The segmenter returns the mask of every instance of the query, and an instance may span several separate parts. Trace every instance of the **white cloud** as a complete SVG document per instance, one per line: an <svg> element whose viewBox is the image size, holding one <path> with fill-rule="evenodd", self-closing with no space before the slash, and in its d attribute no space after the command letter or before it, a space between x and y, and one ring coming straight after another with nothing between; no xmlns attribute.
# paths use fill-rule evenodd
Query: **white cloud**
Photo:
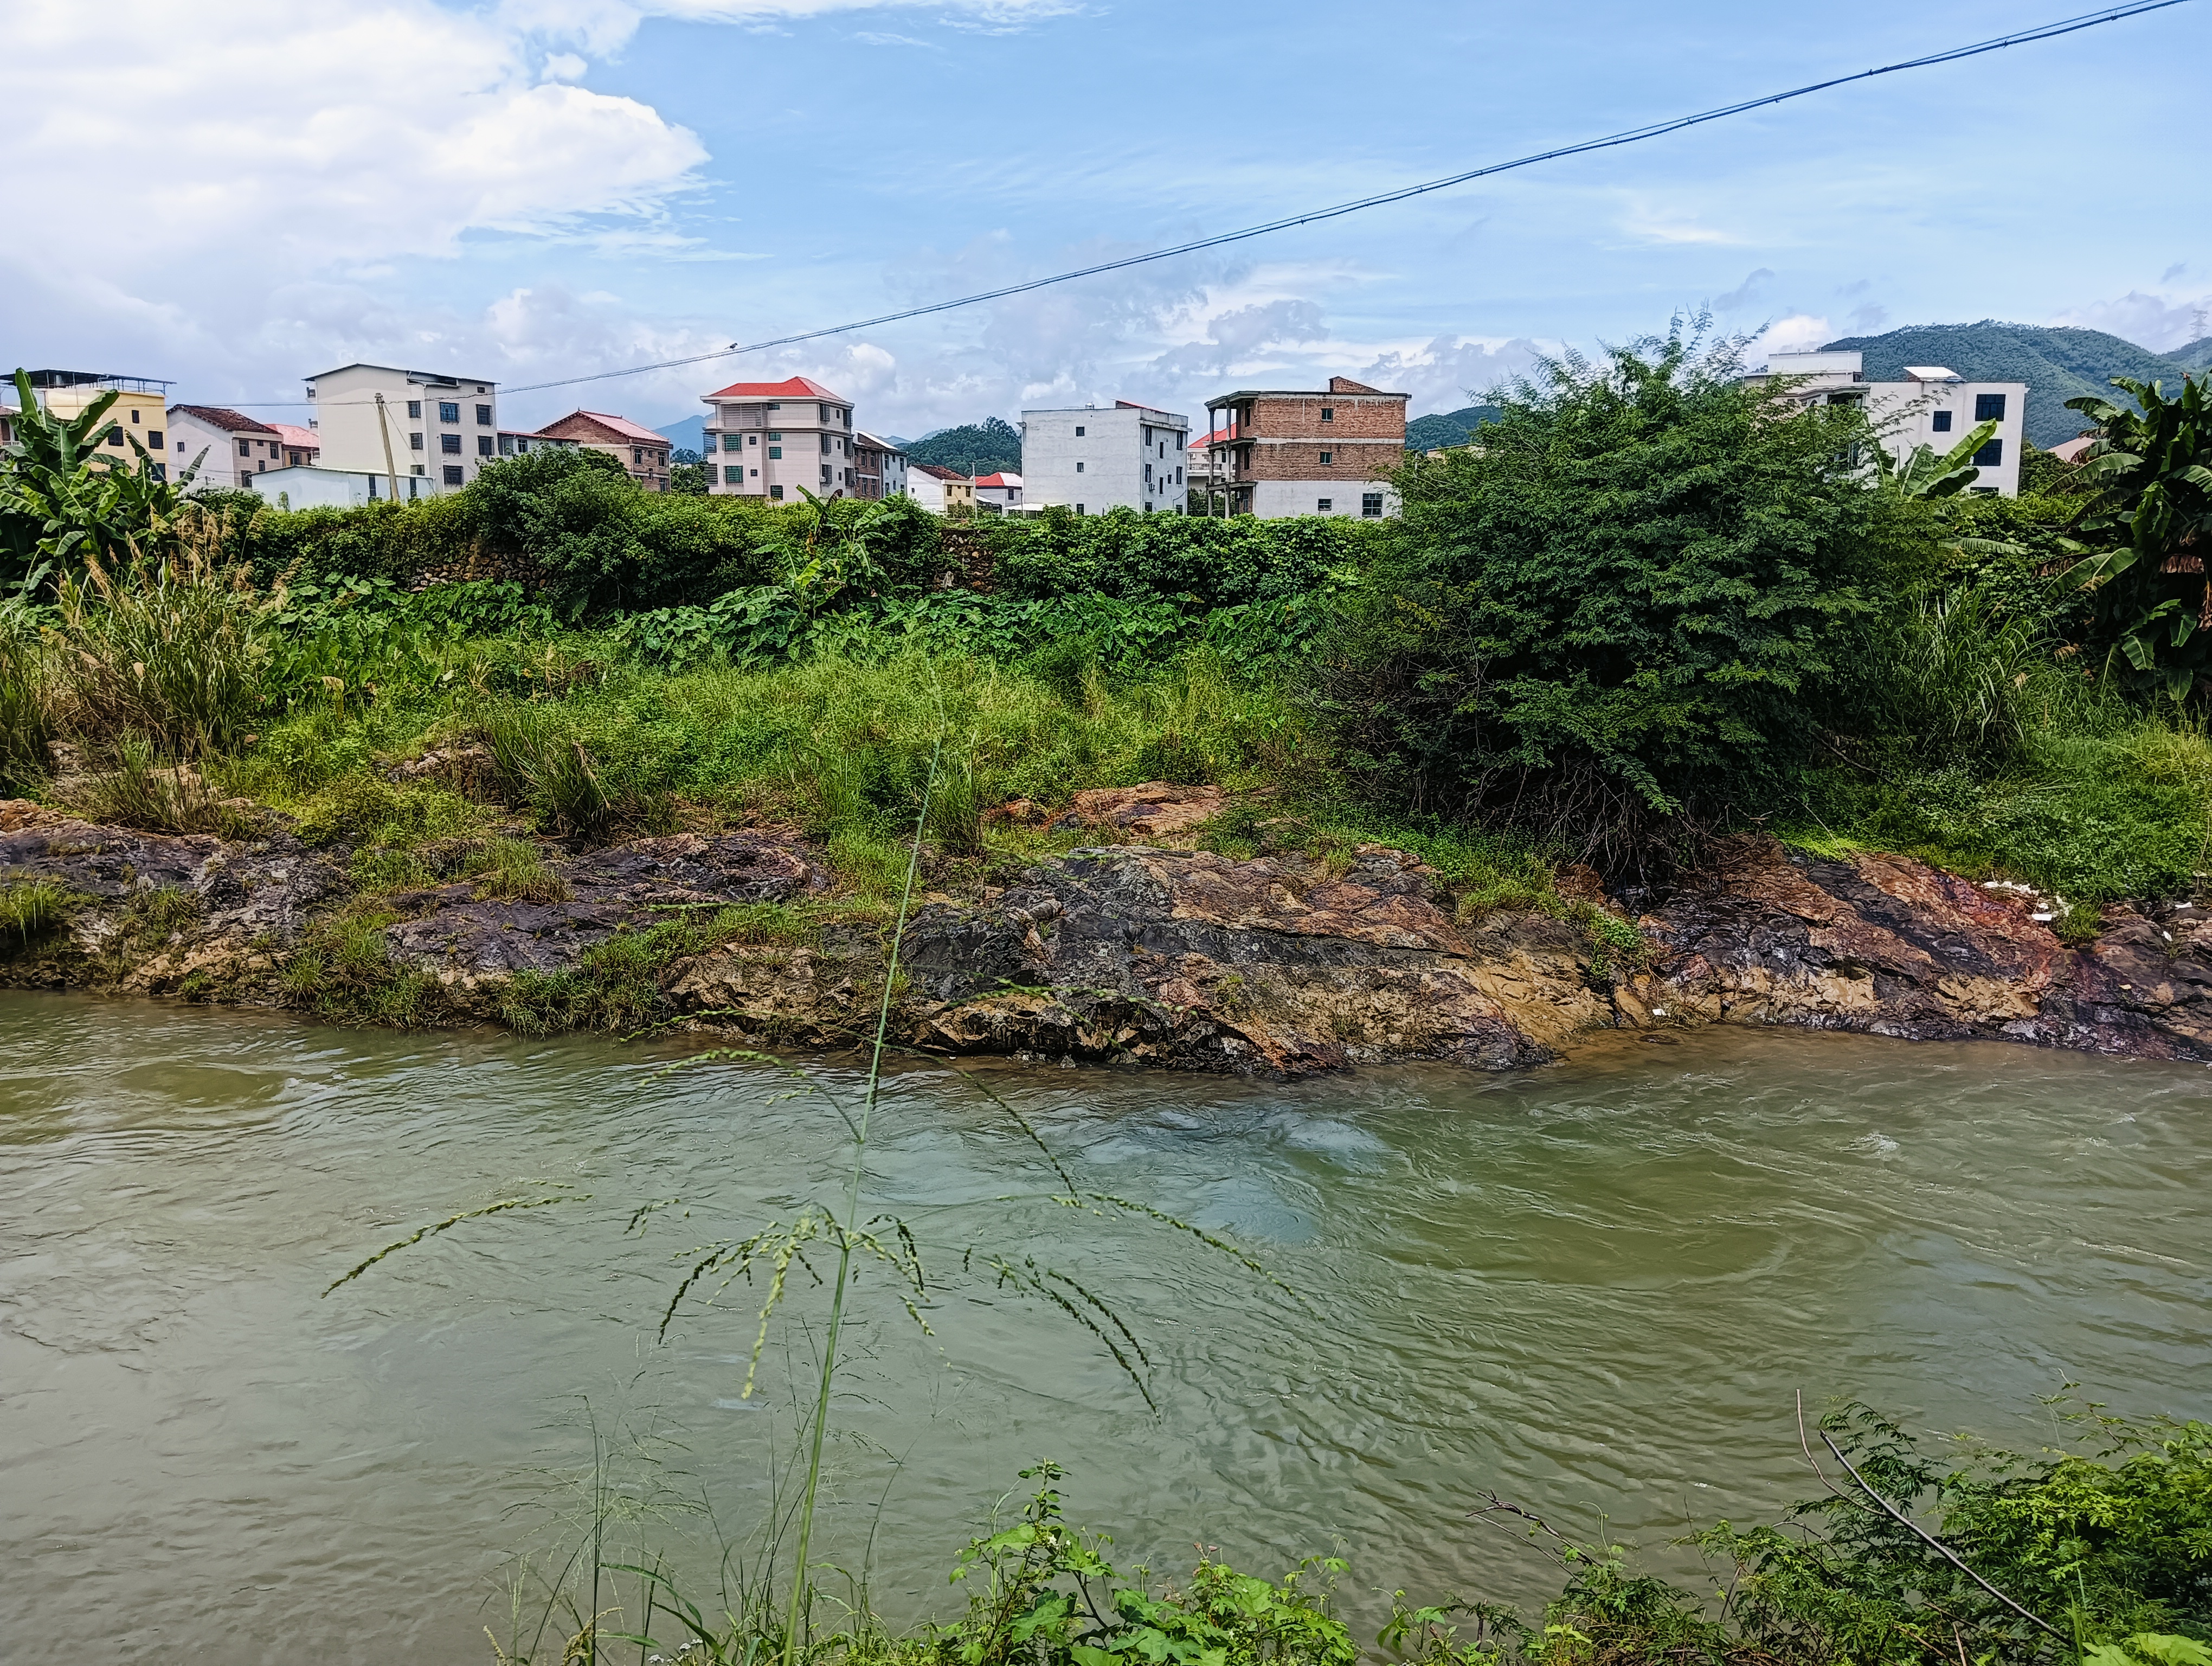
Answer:
<svg viewBox="0 0 2212 1666"><path fill-rule="evenodd" d="M2212 333L2212 292L2190 292L2170 283L2186 276L2185 267L2170 267L2162 283L2148 292L2136 289L2117 299L2095 301L2057 314L2047 321L2052 325L2083 327L2106 331L2160 353L2172 350Z"/></svg>
<svg viewBox="0 0 2212 1666"><path fill-rule="evenodd" d="M1815 350L1838 334L1827 317L1796 313L1772 320L1749 350L1748 356L1758 361L1764 353Z"/></svg>

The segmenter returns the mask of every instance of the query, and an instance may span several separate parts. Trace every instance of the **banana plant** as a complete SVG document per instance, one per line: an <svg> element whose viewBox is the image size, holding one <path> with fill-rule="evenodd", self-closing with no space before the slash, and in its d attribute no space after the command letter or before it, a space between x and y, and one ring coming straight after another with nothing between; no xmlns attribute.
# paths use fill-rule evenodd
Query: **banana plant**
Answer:
<svg viewBox="0 0 2212 1666"><path fill-rule="evenodd" d="M1948 451L1939 457L1924 441L1901 459L1893 457L1886 447L1877 443L1872 449L1880 488L1914 499L1939 499L1954 496L1979 478L1979 469L1970 459L1996 432L1999 425L1994 421L1979 424Z"/></svg>
<svg viewBox="0 0 2212 1666"><path fill-rule="evenodd" d="M0 454L0 522L7 523L6 543L16 565L34 569L43 563L64 572L94 560L109 565L163 553L171 541L181 494L197 472L198 462L171 483L135 435L123 430L135 457L135 466L117 461L100 449L113 424L106 420L118 395L112 391L101 395L73 417L58 417L40 408L27 374L19 368L14 378L18 398L16 441Z"/></svg>
<svg viewBox="0 0 2212 1666"><path fill-rule="evenodd" d="M2162 383L2115 378L2111 384L2131 395L2139 409L2130 410L2098 396L2077 398L2065 403L2094 420L2099 433L2080 465L2094 488L2071 529L2091 553L2068 570L2068 579L2090 595L2096 630L2109 644L2106 666L2124 681L2179 700L2212 666L2212 575L2205 569L2212 549L2212 375L2189 375L2177 397L2167 398Z"/></svg>

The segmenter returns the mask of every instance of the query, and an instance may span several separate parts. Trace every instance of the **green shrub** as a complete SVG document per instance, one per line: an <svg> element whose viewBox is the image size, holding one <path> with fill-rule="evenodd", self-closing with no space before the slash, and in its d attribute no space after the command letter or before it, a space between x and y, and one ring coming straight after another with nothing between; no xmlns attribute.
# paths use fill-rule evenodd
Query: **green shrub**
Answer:
<svg viewBox="0 0 2212 1666"><path fill-rule="evenodd" d="M0 794L27 793L41 787L50 770L48 746L58 729L46 657L36 629L27 611L0 605Z"/></svg>
<svg viewBox="0 0 2212 1666"><path fill-rule="evenodd" d="M1704 352L1678 328L1672 336L1611 350L1598 364L1566 358L1505 396L1479 448L1411 464L1401 477L1406 512L1346 608L1346 623L1323 668L1325 703L1376 789L1413 807L1508 819L1625 841L1655 812L1760 797L1807 743L1806 702L1838 678L1838 627L1868 610L1891 510L1886 496L1866 489L1850 458L1865 437L1856 414L1839 407L1780 408L1766 391L1744 384L1733 343Z"/></svg>
<svg viewBox="0 0 2212 1666"><path fill-rule="evenodd" d="M13 880L0 885L0 952L22 951L64 925L80 899L58 882L41 878Z"/></svg>

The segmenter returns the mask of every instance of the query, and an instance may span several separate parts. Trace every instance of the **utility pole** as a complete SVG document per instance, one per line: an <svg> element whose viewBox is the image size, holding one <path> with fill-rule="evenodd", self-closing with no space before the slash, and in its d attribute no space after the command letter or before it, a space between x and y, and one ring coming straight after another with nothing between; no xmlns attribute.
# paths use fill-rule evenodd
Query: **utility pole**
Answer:
<svg viewBox="0 0 2212 1666"><path fill-rule="evenodd" d="M386 401L382 392L378 392L374 398L384 453L387 466L387 477L392 501L395 503L398 502L398 480L391 437L388 428Z"/></svg>

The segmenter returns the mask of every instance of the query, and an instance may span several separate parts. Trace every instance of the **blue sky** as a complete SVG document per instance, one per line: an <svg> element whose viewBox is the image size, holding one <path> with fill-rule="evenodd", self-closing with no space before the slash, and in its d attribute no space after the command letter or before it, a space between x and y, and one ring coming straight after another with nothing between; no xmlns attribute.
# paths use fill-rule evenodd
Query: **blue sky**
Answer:
<svg viewBox="0 0 2212 1666"><path fill-rule="evenodd" d="M1038 0L867 5L843 0L519 0L469 8L420 0L337 0L216 30L167 0L15 0L0 21L0 93L16 118L0 136L0 308L12 361L173 377L177 398L287 413L303 375L360 357L533 383L779 335L1145 249L2065 15L1972 0L1942 9L1875 0L1844 9L1741 4L1180 6ZM1409 204L950 315L720 364L509 398L505 420L534 424L580 404L665 424L722 382L806 373L850 395L868 427L902 435L1034 405L1135 398L1198 415L1208 393L1345 374L1413 392L1415 412L1454 408L1544 350L1630 337L1699 305L1785 346L1914 322L2002 319L2094 325L2163 350L2212 329L2212 178L2163 127L2212 55L2212 0L2058 40L1828 93L1643 145L1546 165Z"/></svg>

